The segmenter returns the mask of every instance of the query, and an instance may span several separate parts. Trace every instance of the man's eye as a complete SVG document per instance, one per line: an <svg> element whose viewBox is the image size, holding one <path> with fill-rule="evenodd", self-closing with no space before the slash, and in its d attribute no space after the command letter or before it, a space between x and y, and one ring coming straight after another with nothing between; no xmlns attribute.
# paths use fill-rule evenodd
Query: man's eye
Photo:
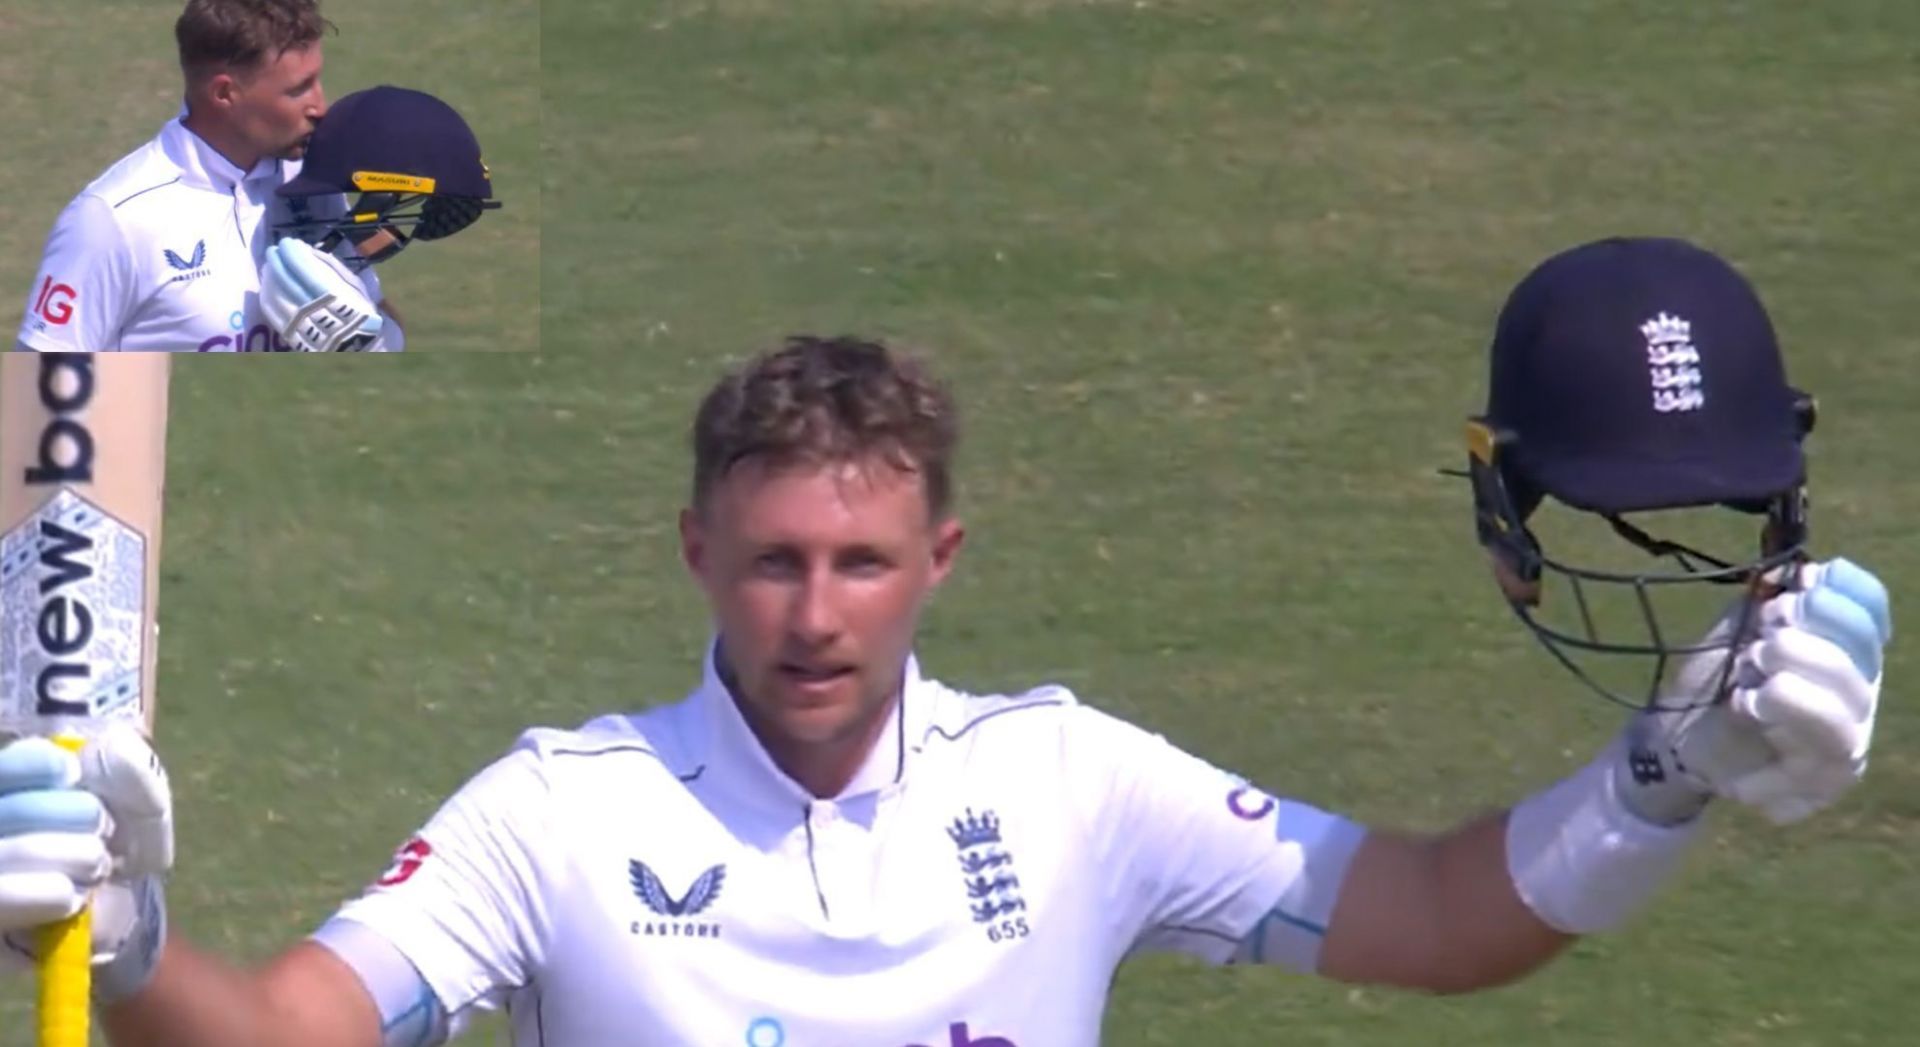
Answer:
<svg viewBox="0 0 1920 1047"><path fill-rule="evenodd" d="M890 566L890 562L878 553L867 552L852 554L842 559L842 569L854 574L871 574L883 571Z"/></svg>
<svg viewBox="0 0 1920 1047"><path fill-rule="evenodd" d="M752 562L756 572L763 574L778 574L791 573L796 567L797 559L788 553L773 552L757 555Z"/></svg>

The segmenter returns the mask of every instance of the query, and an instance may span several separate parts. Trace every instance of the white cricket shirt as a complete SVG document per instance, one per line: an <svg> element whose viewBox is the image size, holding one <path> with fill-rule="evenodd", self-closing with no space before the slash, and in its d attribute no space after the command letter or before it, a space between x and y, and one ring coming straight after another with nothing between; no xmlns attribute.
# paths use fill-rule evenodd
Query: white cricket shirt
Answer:
<svg viewBox="0 0 1920 1047"><path fill-rule="evenodd" d="M714 673L710 654L703 684L686 700L637 715L600 717L576 731L535 729L455 794L403 849L381 882L338 914L383 935L414 965L461 1028L477 1009L508 1008L517 1044L561 1047L667 1044L712 1047L1085 1047L1095 1044L1117 964L1136 949L1178 950L1219 964L1259 927L1266 961L1311 971L1359 826L1310 807L1274 798L1053 686L1014 696L972 696L923 678L910 662L900 706L875 752L840 798L817 801L772 765Z"/></svg>
<svg viewBox="0 0 1920 1047"><path fill-rule="evenodd" d="M265 159L243 172L181 123L184 109L151 141L116 163L75 197L56 219L28 298L16 342L40 351L154 351L245 352L288 351L259 307L259 271L271 239L270 225L285 219L288 204L273 191L299 173L301 162ZM313 198L314 206L339 212L345 207L344 196ZM381 300L377 279L369 270L361 276L372 301Z"/></svg>

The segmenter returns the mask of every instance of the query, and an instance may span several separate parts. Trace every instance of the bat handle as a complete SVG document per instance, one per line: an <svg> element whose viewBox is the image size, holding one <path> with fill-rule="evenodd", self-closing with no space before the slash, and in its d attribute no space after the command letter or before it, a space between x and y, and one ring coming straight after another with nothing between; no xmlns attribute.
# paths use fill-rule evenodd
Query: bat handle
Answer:
<svg viewBox="0 0 1920 1047"><path fill-rule="evenodd" d="M79 913L39 930L38 1047L87 1047L89 1039L91 980L91 907L83 907ZM52 739L64 748L77 752L85 740L73 734L63 734Z"/></svg>

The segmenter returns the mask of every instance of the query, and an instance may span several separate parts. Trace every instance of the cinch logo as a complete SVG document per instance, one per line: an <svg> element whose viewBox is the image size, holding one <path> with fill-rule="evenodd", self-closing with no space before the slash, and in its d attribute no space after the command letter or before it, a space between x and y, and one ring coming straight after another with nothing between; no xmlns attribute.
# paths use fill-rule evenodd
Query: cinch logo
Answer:
<svg viewBox="0 0 1920 1047"><path fill-rule="evenodd" d="M269 325L263 323L231 336L217 336L202 343L196 351L203 352L226 350L237 352L292 352L293 348L282 341Z"/></svg>
<svg viewBox="0 0 1920 1047"><path fill-rule="evenodd" d="M237 312L234 316L235 334L216 336L201 343L197 348L196 352L212 352L224 350L238 352L293 352L292 347L286 344L269 325L262 323L247 329L243 328L244 315Z"/></svg>
<svg viewBox="0 0 1920 1047"><path fill-rule="evenodd" d="M44 516L40 521L37 555L41 573L36 587L41 601L35 620L34 640L47 660L35 680L36 714L42 716L84 716L92 712L87 701L59 698L53 691L64 686L82 686L92 675L86 659L69 660L85 651L95 633L95 615L89 597L99 595L91 583L95 576L95 544L87 531ZM35 462L24 469L23 480L29 486L62 486L92 483L95 448L93 436L82 417L96 390L92 355L82 353L41 354L36 392L38 401L51 417L38 436Z"/></svg>
<svg viewBox="0 0 1920 1047"><path fill-rule="evenodd" d="M907 1044L902 1047L1020 1047L1016 1042L1003 1037L987 1035L976 1038L972 1035L967 1022L959 1022L949 1025L947 1038L936 1044ZM756 1018L748 1027L745 1039L746 1047L786 1047L784 1027L777 1019L766 1017Z"/></svg>
<svg viewBox="0 0 1920 1047"><path fill-rule="evenodd" d="M44 281L31 311L46 322L57 326L69 323L73 315L73 304L77 299L77 292L71 286L56 282L49 276Z"/></svg>
<svg viewBox="0 0 1920 1047"><path fill-rule="evenodd" d="M905 1047L1019 1047L1014 1042L1003 1037L989 1035L975 1038L970 1034L968 1024L963 1021L949 1026L947 1043L936 1045L905 1045Z"/></svg>
<svg viewBox="0 0 1920 1047"><path fill-rule="evenodd" d="M1246 785L1241 785L1228 793L1226 803L1229 812L1239 819L1250 821L1259 821L1274 810L1278 803L1273 798Z"/></svg>

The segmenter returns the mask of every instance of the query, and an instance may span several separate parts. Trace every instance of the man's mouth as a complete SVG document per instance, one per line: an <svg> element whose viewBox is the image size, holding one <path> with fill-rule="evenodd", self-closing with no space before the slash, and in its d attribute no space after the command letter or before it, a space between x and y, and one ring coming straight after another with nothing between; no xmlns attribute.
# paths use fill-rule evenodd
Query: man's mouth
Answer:
<svg viewBox="0 0 1920 1047"><path fill-rule="evenodd" d="M791 682L804 686L817 686L829 684L853 673L854 668L846 664L785 661L779 664L778 669L781 676Z"/></svg>

